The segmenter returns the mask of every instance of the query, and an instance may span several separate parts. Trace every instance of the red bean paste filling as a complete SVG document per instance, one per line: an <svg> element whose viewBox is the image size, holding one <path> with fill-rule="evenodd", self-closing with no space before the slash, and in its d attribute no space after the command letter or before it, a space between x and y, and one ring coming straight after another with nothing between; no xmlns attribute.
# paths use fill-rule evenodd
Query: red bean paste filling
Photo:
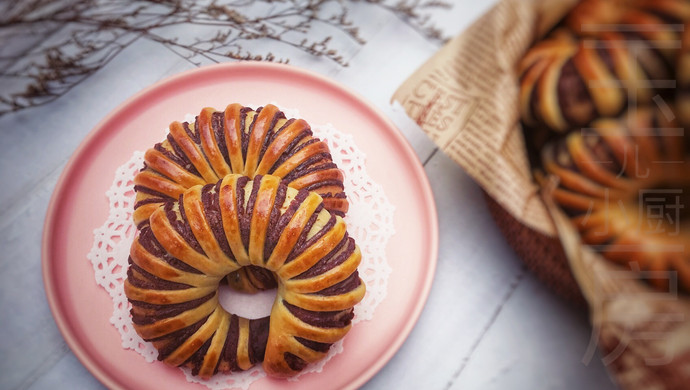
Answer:
<svg viewBox="0 0 690 390"><path fill-rule="evenodd" d="M304 190L300 190L290 203L285 212L280 216L278 218L275 224L271 224L266 238L265 249L265 256L273 252L282 233L296 212L309 194L309 192ZM284 183L281 183L281 187L283 187Z"/></svg>
<svg viewBox="0 0 690 390"><path fill-rule="evenodd" d="M275 134L285 127L285 124L280 128L276 130L274 129L278 121L278 120L286 118L283 112L277 111L273 116L270 121L268 126L268 130L265 136L264 141L261 148L259 152L259 157L258 162L262 159ZM254 123L258 117L258 115L254 119Z"/></svg>
<svg viewBox="0 0 690 390"><path fill-rule="evenodd" d="M186 284L173 282L162 279L154 275L149 273L145 270L132 262L131 256L128 258L129 266L127 273L130 283L135 287L147 289L164 290L182 290L192 287Z"/></svg>
<svg viewBox="0 0 690 390"><path fill-rule="evenodd" d="M168 134L166 138L172 151L163 147L160 143L155 145L154 148L170 159L175 163L184 169L197 176L201 177L199 172L185 153L174 138L172 134Z"/></svg>
<svg viewBox="0 0 690 390"><path fill-rule="evenodd" d="M327 352L332 344L330 343L322 343L296 336L295 339L303 345L315 351L324 353Z"/></svg>
<svg viewBox="0 0 690 390"><path fill-rule="evenodd" d="M265 354L265 350L267 342L269 326L269 317L257 319L253 319L249 320L248 350L249 360L253 364L263 361ZM219 361L219 366L222 361L229 363L230 371L240 371L237 361L237 349L239 333L239 316L232 314L226 340ZM218 367L215 368L217 373Z"/></svg>
<svg viewBox="0 0 690 390"><path fill-rule="evenodd" d="M221 359L219 359L219 364L221 360L229 363L230 369L232 371L240 371L237 361L237 349L239 333L239 317L233 314L232 313L228 331L224 346L221 355Z"/></svg>
<svg viewBox="0 0 690 390"><path fill-rule="evenodd" d="M163 203L174 201L174 199L166 195L150 189L139 185L135 185L134 188L135 192L139 192L144 193L151 195L151 197L137 201L135 202L134 209L136 209L147 204L158 203ZM148 225L149 221L147 218L136 227L141 230L143 227Z"/></svg>
<svg viewBox="0 0 690 390"><path fill-rule="evenodd" d="M293 278L296 279L307 279L321 274L332 269L341 264L353 254L355 250L355 241L346 233L346 235L335 248L310 268L306 271Z"/></svg>
<svg viewBox="0 0 690 390"><path fill-rule="evenodd" d="M342 328L350 324L354 315L354 309L335 311L331 311L317 312L303 309L282 300L283 305L296 317L310 325L325 328ZM283 357L290 368L296 371L302 371L307 364L303 359L289 352L285 352ZM300 337L295 337L295 339L305 346L319 352L326 352L330 348L331 344L318 342ZM358 281L360 277L356 277Z"/></svg>
<svg viewBox="0 0 690 390"><path fill-rule="evenodd" d="M336 186L343 190L343 184L339 180L335 179L325 180L312 184L303 188L308 191L313 191L319 188L329 186ZM331 212L344 217L344 213L335 210ZM332 193L326 194L334 197ZM337 193L342 195L342 192Z"/></svg>
<svg viewBox="0 0 690 390"><path fill-rule="evenodd" d="M277 240L282 232L282 230L278 231L279 223L281 220L281 215L280 210L286 199L287 195L287 187L282 181L277 190L275 200L270 213L269 222L264 245L264 258L268 259L275 248ZM294 199L290 202L290 206L294 203ZM296 207L292 211L293 216ZM290 211L290 207L288 207L288 212Z"/></svg>
<svg viewBox="0 0 690 390"><path fill-rule="evenodd" d="M267 342L269 326L269 317L249 320L248 349L249 360L252 365L263 361ZM231 315L227 337L217 364L214 370L214 373L218 372L219 366L224 362L228 364L231 371L241 371L237 361L237 349L239 333L239 317L235 315ZM168 341L165 345L158 350L159 353L158 360L163 360L172 354L180 345L197 331L209 317L208 316L191 325L161 337L148 340L146 341ZM183 365L193 365L193 375L197 375L203 362L204 356L208 350L214 336L208 339L196 352L185 361Z"/></svg>
<svg viewBox="0 0 690 390"><path fill-rule="evenodd" d="M285 264L289 263L306 250L310 246L319 240L335 225L336 219L334 215L330 215L330 217L326 224L310 238L306 238L317 219L319 214L323 208L323 204L320 204L310 218L297 241L290 254L286 259Z"/></svg>
<svg viewBox="0 0 690 390"><path fill-rule="evenodd" d="M138 239L143 248L153 255L161 259L170 265L182 271L198 274L202 274L202 272L192 267L168 253L162 246L156 238L149 225L141 230Z"/></svg>
<svg viewBox="0 0 690 390"><path fill-rule="evenodd" d="M201 347L184 362L183 361L182 366L192 365L192 375L198 375L201 369L204 359L204 357L209 348L214 337L217 331L201 346Z"/></svg>
<svg viewBox="0 0 690 390"><path fill-rule="evenodd" d="M255 289L264 291L272 289L278 286L277 280L272 271L255 265L248 265L241 268L244 272L250 273L253 277L246 277L245 281L252 285ZM243 275L237 273L232 276L222 279L221 282L227 284L230 277L234 277L237 284L240 281ZM255 283L254 279L258 279Z"/></svg>
<svg viewBox="0 0 690 390"><path fill-rule="evenodd" d="M215 239L224 254L234 261L235 259L228 242L223 228L222 215L220 207L220 189L222 182L222 180L215 184L216 185L211 184L204 186L201 191L201 203L202 201L204 215Z"/></svg>
<svg viewBox="0 0 690 390"><path fill-rule="evenodd" d="M283 180L289 183L298 178L304 176L309 173L324 169L325 163L322 167L316 163L332 158L331 157L330 153L323 152L311 156L301 163L293 170L291 172L284 176ZM335 168L335 163L330 166Z"/></svg>
<svg viewBox="0 0 690 390"><path fill-rule="evenodd" d="M278 112L274 118L267 134L266 133L265 141L262 145L259 156L259 161L262 160L268 147L273 141L282 131L295 122L295 119L290 119L285 122L279 129L273 129L278 119L286 119L285 115L281 112Z"/></svg>
<svg viewBox="0 0 690 390"><path fill-rule="evenodd" d="M312 295L332 296L343 294L353 290L357 288L361 283L357 270L355 272L341 282L337 283L332 286L315 293L312 293Z"/></svg>
<svg viewBox="0 0 690 390"><path fill-rule="evenodd" d="M250 339L248 350L249 359L252 364L263 362L268 338L270 317L267 316L262 318L249 320L249 341Z"/></svg>
<svg viewBox="0 0 690 390"><path fill-rule="evenodd" d="M295 355L289 352L284 352L284 358L289 367L293 370L297 371L301 371L307 366L307 362ZM332 344L330 343L323 343L299 337L294 338L303 345L315 351L325 353L327 352Z"/></svg>
<svg viewBox="0 0 690 390"><path fill-rule="evenodd" d="M557 95L560 108L565 120L573 126L584 126L597 115L596 105L593 102L585 81L581 77L571 57L562 67L560 76L557 85Z"/></svg>
<svg viewBox="0 0 690 390"><path fill-rule="evenodd" d="M242 155L243 161L246 161L247 155L249 136L253 128L253 124L254 123L250 124L249 132L245 132L244 130L246 127L246 121L247 113L252 110L248 107L244 107L240 109L240 123L241 141L241 145ZM255 119L259 114L261 108L258 108L254 117Z"/></svg>
<svg viewBox="0 0 690 390"><path fill-rule="evenodd" d="M582 129L582 137L587 149L592 156L592 162L600 166L611 173L623 177L627 176L623 168L624 168L612 152L609 146L604 139L595 131L591 129ZM567 148L567 144L564 140L557 143L553 150L553 160L563 167L572 171L581 173L581 171L574 161ZM563 164L558 157L564 155L568 156L568 164ZM592 144L592 139L596 141Z"/></svg>
<svg viewBox="0 0 690 390"><path fill-rule="evenodd" d="M163 336L146 340L151 342L162 341L166 341L167 343L158 349L158 360L161 361L165 359L173 353L177 348L200 328L207 320L208 316L207 316L191 325L183 328Z"/></svg>
<svg viewBox="0 0 690 390"><path fill-rule="evenodd" d="M237 211L237 217L240 230L241 239L244 246L246 249L248 247L249 237L249 230L245 223L243 223L243 218L245 218L245 210L244 206L245 202L245 193L244 189L250 178L243 176L239 177L236 183L236 202L235 206Z"/></svg>
<svg viewBox="0 0 690 390"><path fill-rule="evenodd" d="M212 113L210 126L214 136L215 142L225 162L229 162L230 161L228 149L225 140L224 113L217 111ZM196 120L198 123L198 116Z"/></svg>
<svg viewBox="0 0 690 390"><path fill-rule="evenodd" d="M313 138L300 144L301 141L305 138L312 135L312 131L308 128L303 131L296 137L291 142L287 147L281 156L280 156L269 170L269 174L271 174L281 166L285 161L304 147L320 141L317 138Z"/></svg>
<svg viewBox="0 0 690 390"><path fill-rule="evenodd" d="M173 228L187 243L191 247L200 254L204 253L203 249L196 239L190 227L184 210L183 195L180 195L178 203L179 218L177 213L173 208L173 204L167 204L164 208L167 218Z"/></svg>
<svg viewBox="0 0 690 390"><path fill-rule="evenodd" d="M302 359L299 357L289 352L285 352L284 354L284 358L287 364L292 370L296 371L300 371L304 369L307 365L307 362Z"/></svg>
<svg viewBox="0 0 690 390"><path fill-rule="evenodd" d="M307 310L291 304L283 300L282 303L290 312L302 321L310 325L325 328L343 328L350 324L352 319L354 316L354 312L352 308L338 311L319 311L319 312Z"/></svg>
<svg viewBox="0 0 690 390"><path fill-rule="evenodd" d="M148 312L146 315L138 316L132 310L132 315L133 323L140 325L144 325L154 323L160 320L176 316L184 312L197 307L207 301L213 298L217 293L213 292L203 297L181 303L160 305L139 301L132 301L133 306L144 309Z"/></svg>

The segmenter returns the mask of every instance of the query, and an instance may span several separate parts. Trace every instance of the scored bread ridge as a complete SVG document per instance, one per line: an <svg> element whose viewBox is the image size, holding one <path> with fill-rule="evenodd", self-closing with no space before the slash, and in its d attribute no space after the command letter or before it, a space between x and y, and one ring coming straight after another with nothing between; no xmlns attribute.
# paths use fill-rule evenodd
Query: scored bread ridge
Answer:
<svg viewBox="0 0 690 390"><path fill-rule="evenodd" d="M170 126L166 139L146 151L144 156L145 166L134 178L136 197L133 216L135 225L140 228L147 223L148 218L161 203L174 200L191 186L215 183L229 173L241 174L250 177L269 174L280 177L293 188L314 191L323 197L326 210L344 217L348 209L348 202L344 193L343 174L333 161L327 144L314 136L308 123L302 119L289 119L275 106L270 104L255 110L236 103L227 106L224 112L205 107L192 123L175 121Z"/></svg>
<svg viewBox="0 0 690 390"><path fill-rule="evenodd" d="M245 370L262 361L267 373L275 378L297 375L307 364L323 359L332 344L343 338L350 329L354 306L363 298L366 288L357 271L361 258L360 250L348 233L343 219L325 209L322 198L316 193L289 187L276 176L256 175L253 180L241 175L231 174L214 184L194 186L183 193L177 201L165 203L151 214L150 223L143 227L131 246L125 293L132 305L131 313L135 330L144 340L152 342L159 353L158 359L171 365L190 367L194 375L207 378L218 372ZM264 268L275 274L278 282L277 296L269 317L249 320L227 312L218 302L218 286L226 274L249 265Z"/></svg>

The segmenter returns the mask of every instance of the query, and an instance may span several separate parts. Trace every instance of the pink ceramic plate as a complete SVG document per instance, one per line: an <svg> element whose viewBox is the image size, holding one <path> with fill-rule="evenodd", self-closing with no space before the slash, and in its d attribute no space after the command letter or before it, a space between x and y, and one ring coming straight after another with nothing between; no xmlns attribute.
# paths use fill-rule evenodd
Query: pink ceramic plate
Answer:
<svg viewBox="0 0 690 390"><path fill-rule="evenodd" d="M253 384L251 389L293 388L306 389L355 388L365 383L393 356L410 332L420 313L428 295L436 265L438 239L436 211L431 191L421 165L407 142L387 119L363 99L328 79L287 65L242 62L216 65L188 71L162 81L132 97L103 120L81 144L62 174L50 203L43 235L43 275L48 300L59 328L74 353L87 368L109 388L143 389L205 388L188 382L181 371L158 362L150 364L135 352L121 348L119 332L108 322L112 312L112 302L107 293L95 283L92 266L86 256L93 242L93 230L107 219L109 207L105 192L111 185L115 169L130 158L134 150L144 150L161 140L163 131L171 121L182 119L186 113L198 113L205 105L221 109L231 102L247 103L272 102L298 109L302 117L314 124L332 123L339 130L353 135L356 143L367 155L367 173L382 186L395 209L394 222L396 233L390 240L387 249L387 257L392 270L387 298L377 307L372 321L359 321L345 339L344 351L328 362L322 372L302 376L296 383L263 378Z"/></svg>

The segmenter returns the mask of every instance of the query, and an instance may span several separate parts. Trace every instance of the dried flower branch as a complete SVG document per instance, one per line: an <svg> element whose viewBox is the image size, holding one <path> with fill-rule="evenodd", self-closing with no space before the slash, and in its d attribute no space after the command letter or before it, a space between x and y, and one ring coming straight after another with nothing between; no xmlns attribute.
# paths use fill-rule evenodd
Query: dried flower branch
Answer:
<svg viewBox="0 0 690 390"><path fill-rule="evenodd" d="M403 0L354 0L350 2L339 0L205 0L26 0L0 3L0 80L3 84L0 93L0 115L10 112L45 104L57 99L104 66L135 41L143 39L158 43L196 66L211 62L233 60L255 60L287 63L290 59L277 56L270 52L257 52L247 47L258 47L251 42L261 40L271 41L335 63L339 66L348 66L333 37L357 47L367 43L360 33L360 28L350 19L348 7L357 5L382 8L392 13L430 39L442 41L441 32L431 24L426 10L451 7L447 3L439 1ZM311 36L316 27L327 36ZM180 38L180 30L185 28L193 32Z"/></svg>
<svg viewBox="0 0 690 390"><path fill-rule="evenodd" d="M429 14L425 14L425 11L444 9L449 9L453 6L445 1L429 0L425 1L419 0L399 0L393 3L383 0L364 0L369 3L377 5L391 12L417 30L423 35L430 39L437 41L444 44L449 38L443 35L442 31L433 25Z"/></svg>

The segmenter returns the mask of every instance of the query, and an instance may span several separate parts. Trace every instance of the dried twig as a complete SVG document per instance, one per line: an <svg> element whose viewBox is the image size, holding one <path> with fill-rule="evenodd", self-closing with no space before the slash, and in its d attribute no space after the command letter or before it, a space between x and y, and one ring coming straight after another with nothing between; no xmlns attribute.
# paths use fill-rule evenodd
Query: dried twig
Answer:
<svg viewBox="0 0 690 390"><path fill-rule="evenodd" d="M289 59L267 52L261 53L248 49L253 41L268 40L333 62L339 66L348 66L347 60L334 43L334 37L346 37L345 43L362 46L366 43L355 23L350 19L348 6L379 7L397 16L431 40L443 41L440 31L432 25L427 12L431 10L449 8L449 4L441 1L401 0L353 0L349 2L340 0L206 0L26 0L0 3L0 74L0 81L9 85L0 89L0 115L10 112L45 104L58 98L100 69L136 40L143 39L158 43L196 66L211 62L233 60L255 60L288 63ZM192 38L181 38L172 33L180 31L174 27L194 28ZM321 31L332 35L312 37L316 25Z"/></svg>

